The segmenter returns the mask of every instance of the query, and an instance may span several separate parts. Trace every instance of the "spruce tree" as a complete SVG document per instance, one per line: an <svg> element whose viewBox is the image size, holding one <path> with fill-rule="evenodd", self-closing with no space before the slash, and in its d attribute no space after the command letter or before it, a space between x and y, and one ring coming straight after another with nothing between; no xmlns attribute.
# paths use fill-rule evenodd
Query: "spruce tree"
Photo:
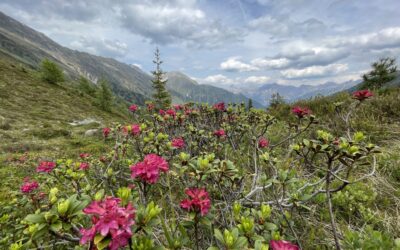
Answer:
<svg viewBox="0 0 400 250"><path fill-rule="evenodd" d="M44 59L41 63L40 67L41 79L45 81L52 84L56 84L62 82L64 82L65 79L64 74L61 68L54 62L47 59Z"/></svg>
<svg viewBox="0 0 400 250"><path fill-rule="evenodd" d="M160 53L158 48L156 48L155 54L155 58L153 62L156 66L156 70L152 71L153 77L152 84L153 82L154 93L153 95L154 103L157 109L166 109L170 107L171 105L171 97L169 93L166 88L166 85L167 81L164 77L164 73L161 68L161 64L163 63L160 58Z"/></svg>
<svg viewBox="0 0 400 250"><path fill-rule="evenodd" d="M101 109L105 111L111 111L111 109L113 102L113 95L108 83L107 80L103 79L100 79L98 85L99 83L99 88L97 93L97 97L98 103Z"/></svg>
<svg viewBox="0 0 400 250"><path fill-rule="evenodd" d="M371 71L366 74L362 76L364 81L362 85L361 84L360 89L378 89L384 86L384 84L394 79L395 77L394 73L397 71L396 61L395 58L391 58L387 57L388 58L381 58L379 61L375 62L371 65L372 69Z"/></svg>
<svg viewBox="0 0 400 250"><path fill-rule="evenodd" d="M248 100L248 109L249 111L252 107L253 109L253 101L250 97Z"/></svg>

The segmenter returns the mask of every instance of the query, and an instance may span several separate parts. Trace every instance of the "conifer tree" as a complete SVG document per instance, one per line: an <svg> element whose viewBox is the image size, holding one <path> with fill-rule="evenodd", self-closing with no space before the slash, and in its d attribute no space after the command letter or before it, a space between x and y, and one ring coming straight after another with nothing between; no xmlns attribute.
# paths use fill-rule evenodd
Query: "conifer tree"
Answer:
<svg viewBox="0 0 400 250"><path fill-rule="evenodd" d="M156 48L155 54L155 58L153 62L156 66L156 67L155 71L152 71L153 77L152 84L153 82L154 93L153 95L154 103L157 109L166 109L171 106L171 97L169 93L166 88L166 85L167 81L164 77L164 73L161 68L161 64L163 63L160 58L160 53L158 48Z"/></svg>
<svg viewBox="0 0 400 250"><path fill-rule="evenodd" d="M105 111L111 111L111 109L113 102L113 95L108 83L106 79L100 79L99 84L99 88L97 93L97 97L98 103L101 109L102 109Z"/></svg>
<svg viewBox="0 0 400 250"><path fill-rule="evenodd" d="M248 109L249 111L252 107L253 109L253 101L250 97L248 100Z"/></svg>
<svg viewBox="0 0 400 250"><path fill-rule="evenodd" d="M397 71L396 60L395 58L391 58L387 57L388 58L381 58L379 61L375 62L371 65L372 69L371 71L366 74L362 76L364 81L362 85L361 84L360 89L366 89L364 88L373 89L378 89L384 86L384 84L394 79L395 77L394 73Z"/></svg>

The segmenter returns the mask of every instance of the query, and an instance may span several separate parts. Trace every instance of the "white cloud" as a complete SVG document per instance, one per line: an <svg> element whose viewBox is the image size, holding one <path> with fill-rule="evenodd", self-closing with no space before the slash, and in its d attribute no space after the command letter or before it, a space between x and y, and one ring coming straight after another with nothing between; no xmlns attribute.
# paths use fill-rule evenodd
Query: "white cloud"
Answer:
<svg viewBox="0 0 400 250"><path fill-rule="evenodd" d="M278 69L287 67L289 65L290 61L286 58L270 59L256 58L251 61L251 64L257 67L271 69Z"/></svg>
<svg viewBox="0 0 400 250"><path fill-rule="evenodd" d="M212 75L205 77L207 78L202 79L198 79L200 83L205 84L232 84L234 81L231 79L221 74L216 74L218 75Z"/></svg>
<svg viewBox="0 0 400 250"><path fill-rule="evenodd" d="M227 71L240 72L244 72L255 71L259 70L259 68L249 64L244 63L240 61L239 62L240 57L233 57L229 58L220 64L220 68L223 70Z"/></svg>
<svg viewBox="0 0 400 250"><path fill-rule="evenodd" d="M150 0L146 1L128 2L120 9L120 18L125 28L135 34L139 34L144 37L155 43L162 44L180 43L181 42L193 47L217 47L228 41L238 41L240 33L238 29L231 27L227 27L220 22L211 18L202 10L196 6L196 1L165 1Z"/></svg>
<svg viewBox="0 0 400 250"><path fill-rule="evenodd" d="M332 75L344 72L348 69L348 65L346 64L330 64L332 65L322 66L314 66L308 67L301 69L288 69L280 72L286 78L293 79L302 78L323 77L328 75Z"/></svg>
<svg viewBox="0 0 400 250"><path fill-rule="evenodd" d="M270 81L270 77L264 76L249 76L251 77L247 77L244 81L246 83L263 84L267 82L269 79Z"/></svg>

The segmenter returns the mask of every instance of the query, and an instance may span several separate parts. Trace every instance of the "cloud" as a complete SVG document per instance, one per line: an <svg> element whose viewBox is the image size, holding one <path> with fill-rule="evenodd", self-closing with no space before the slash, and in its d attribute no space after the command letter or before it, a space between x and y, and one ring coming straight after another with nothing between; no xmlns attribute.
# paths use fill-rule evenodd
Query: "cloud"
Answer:
<svg viewBox="0 0 400 250"><path fill-rule="evenodd" d="M207 78L202 79L198 79L200 83L205 84L214 84L212 85L219 84L231 84L235 82L231 79L221 74L216 74L218 75L212 75L205 77Z"/></svg>
<svg viewBox="0 0 400 250"><path fill-rule="evenodd" d="M270 81L270 77L264 76L249 76L251 77L247 77L244 81L246 83L265 84L263 83L266 83L269 79Z"/></svg>
<svg viewBox="0 0 400 250"><path fill-rule="evenodd" d="M129 2L120 9L120 19L124 28L135 34L139 34L154 43L161 44L183 43L191 47L216 47L220 46L226 42L232 42L239 41L241 33L238 29L226 26L219 21L213 19L207 16L205 12L196 6L196 1L168 1L146 0L148 1Z"/></svg>
<svg viewBox="0 0 400 250"><path fill-rule="evenodd" d="M256 71L260 69L258 67L248 64L244 63L240 61L239 62L240 57L233 57L229 58L220 64L220 67L222 70L234 72L243 72Z"/></svg>
<svg viewBox="0 0 400 250"><path fill-rule="evenodd" d="M289 66L290 62L291 61L286 58L268 59L260 58L256 58L251 61L251 64L257 67L271 69L280 69Z"/></svg>
<svg viewBox="0 0 400 250"><path fill-rule="evenodd" d="M309 18L303 21L299 22L293 21L289 15L274 16L270 15L265 15L258 18L252 20L248 23L249 29L256 29L261 31L266 32L274 37L278 36L281 37L310 36L317 35L321 35L321 33L324 33L327 28L325 24L322 21L315 18Z"/></svg>
<svg viewBox="0 0 400 250"><path fill-rule="evenodd" d="M348 65L346 64L330 64L332 65L322 66L313 66L301 69L289 69L281 71L282 76L289 79L297 79L306 78L323 77L328 75L332 75L344 72L348 69Z"/></svg>
<svg viewBox="0 0 400 250"><path fill-rule="evenodd" d="M95 38L89 38L81 36L79 40L72 41L70 45L72 48L83 51L87 51L94 54L109 57L119 57L125 55L128 51L128 45L125 43L118 40L110 40L103 38L99 39Z"/></svg>

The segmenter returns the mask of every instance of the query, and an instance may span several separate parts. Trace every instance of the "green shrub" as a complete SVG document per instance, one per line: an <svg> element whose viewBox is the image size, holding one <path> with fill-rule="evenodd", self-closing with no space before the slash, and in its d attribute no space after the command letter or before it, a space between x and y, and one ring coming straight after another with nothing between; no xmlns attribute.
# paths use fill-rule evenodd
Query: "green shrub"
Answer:
<svg viewBox="0 0 400 250"><path fill-rule="evenodd" d="M43 80L51 84L56 84L64 81L65 79L64 74L61 68L55 63L47 59L46 59L42 61L40 69L41 75L42 80Z"/></svg>

